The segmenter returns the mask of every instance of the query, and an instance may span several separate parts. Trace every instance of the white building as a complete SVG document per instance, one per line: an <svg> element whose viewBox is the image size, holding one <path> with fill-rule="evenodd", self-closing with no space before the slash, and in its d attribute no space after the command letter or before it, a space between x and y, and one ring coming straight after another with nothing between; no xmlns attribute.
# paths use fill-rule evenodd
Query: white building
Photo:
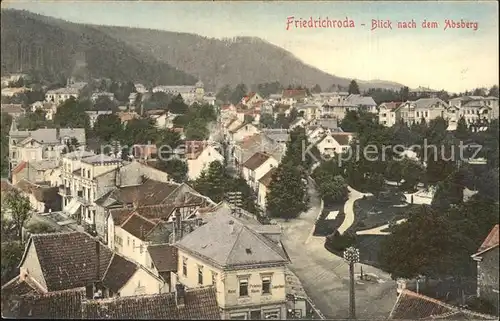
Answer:
<svg viewBox="0 0 500 321"><path fill-rule="evenodd" d="M224 162L224 156L219 153L215 148L206 141L185 141L185 156L188 167L188 176L190 180L194 180L198 178L202 171L209 167L211 162L215 161Z"/></svg>
<svg viewBox="0 0 500 321"><path fill-rule="evenodd" d="M270 170L277 167L279 163L272 155L262 152L257 152L245 162L243 163L242 167L242 171L243 177L254 191L258 191L259 184L258 183L261 178Z"/></svg>
<svg viewBox="0 0 500 321"><path fill-rule="evenodd" d="M69 88L65 87L67 88L61 88L47 91L45 95L45 98L46 102L52 102L58 105L71 98L72 97L76 99L79 97L80 90L77 88Z"/></svg>
<svg viewBox="0 0 500 321"><path fill-rule="evenodd" d="M396 108L400 106L403 103L399 102L387 102L379 105L378 115L379 121L379 123L385 125L383 126L391 127L396 124L396 111L395 113Z"/></svg>
<svg viewBox="0 0 500 321"><path fill-rule="evenodd" d="M190 104L195 101L202 101L205 93L204 88L204 84L200 81L193 86L157 86L152 89L152 93L159 92L163 92L175 96L179 94L181 95L184 101L188 104Z"/></svg>

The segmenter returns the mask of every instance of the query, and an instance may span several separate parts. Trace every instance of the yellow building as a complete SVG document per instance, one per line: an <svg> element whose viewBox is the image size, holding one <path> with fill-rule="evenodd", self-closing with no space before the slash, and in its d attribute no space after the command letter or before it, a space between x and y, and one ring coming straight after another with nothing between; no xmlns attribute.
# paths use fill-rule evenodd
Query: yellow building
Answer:
<svg viewBox="0 0 500 321"><path fill-rule="evenodd" d="M230 208L222 207L212 214L208 223L196 229L174 245L178 250L178 257L177 280L188 288L193 288L210 285L214 285L217 292L217 300L222 312L222 319L286 319L286 311L285 272L289 259L280 241L281 228L276 225L263 225L247 223L244 219L232 214Z"/></svg>

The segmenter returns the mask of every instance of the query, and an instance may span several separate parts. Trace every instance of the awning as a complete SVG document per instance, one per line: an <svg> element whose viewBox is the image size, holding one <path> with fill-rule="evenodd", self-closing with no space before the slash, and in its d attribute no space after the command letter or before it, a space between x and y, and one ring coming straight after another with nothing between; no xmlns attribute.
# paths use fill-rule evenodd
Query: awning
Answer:
<svg viewBox="0 0 500 321"><path fill-rule="evenodd" d="M73 198L70 202L63 210L63 212L67 213L70 216L74 216L80 208L81 204L78 200L77 198Z"/></svg>

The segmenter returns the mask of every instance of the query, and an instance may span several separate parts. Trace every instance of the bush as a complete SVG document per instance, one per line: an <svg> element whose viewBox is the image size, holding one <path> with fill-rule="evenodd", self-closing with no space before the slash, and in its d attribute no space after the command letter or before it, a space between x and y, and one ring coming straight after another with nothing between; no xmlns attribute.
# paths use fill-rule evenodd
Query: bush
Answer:
<svg viewBox="0 0 500 321"><path fill-rule="evenodd" d="M316 236L326 236L331 234L336 231L337 226L337 221L335 220L327 220L321 219L316 222L315 229L313 234Z"/></svg>
<svg viewBox="0 0 500 321"><path fill-rule="evenodd" d="M352 246L356 243L356 239L355 234L349 233L344 234L342 235L337 231L335 231L335 232L327 236L325 242L325 246L329 251L336 252L341 252L348 248L348 247Z"/></svg>

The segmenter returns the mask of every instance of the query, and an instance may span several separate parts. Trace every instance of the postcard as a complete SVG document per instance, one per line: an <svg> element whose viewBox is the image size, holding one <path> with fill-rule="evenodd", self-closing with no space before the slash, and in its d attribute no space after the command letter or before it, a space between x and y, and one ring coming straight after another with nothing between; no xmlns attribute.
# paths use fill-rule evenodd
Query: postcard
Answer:
<svg viewBox="0 0 500 321"><path fill-rule="evenodd" d="M457 319L498 320L499 202L499 38L498 1L55 1L11 0L1 2L1 56L2 318L137 319L265 319L392 320Z"/></svg>

